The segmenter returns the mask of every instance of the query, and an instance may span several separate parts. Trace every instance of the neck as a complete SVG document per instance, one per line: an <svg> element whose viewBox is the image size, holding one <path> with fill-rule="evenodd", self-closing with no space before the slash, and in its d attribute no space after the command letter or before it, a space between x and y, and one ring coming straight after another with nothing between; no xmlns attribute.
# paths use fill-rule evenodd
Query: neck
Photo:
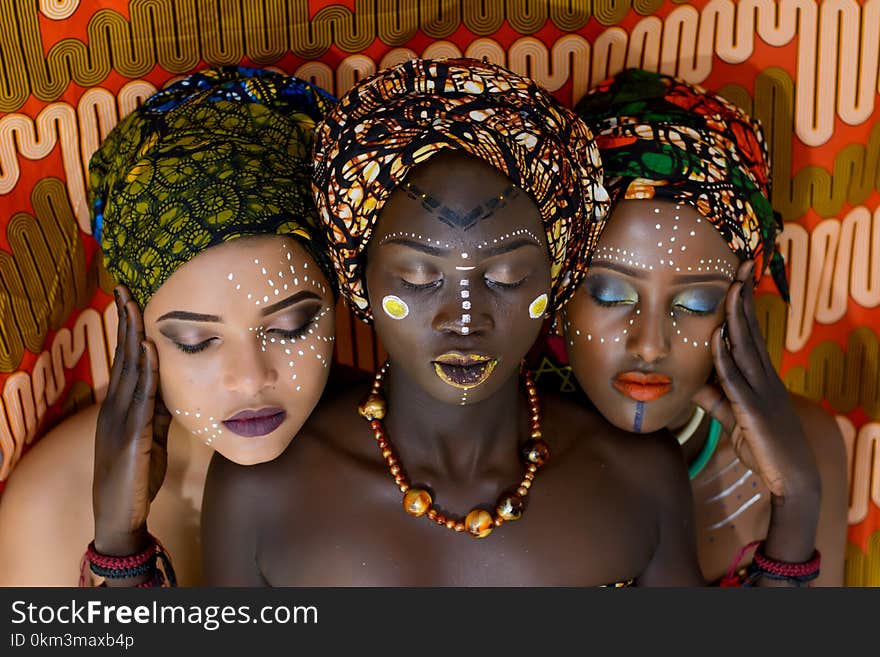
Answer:
<svg viewBox="0 0 880 657"><path fill-rule="evenodd" d="M454 478L467 479L477 477L491 468L510 466L519 467L519 446L528 436L527 404L520 390L519 375L512 376L487 400L462 406L441 402L428 394L399 367L392 364L385 378L385 395L388 405L385 425L393 442L401 454L402 461L409 467L429 468Z"/></svg>
<svg viewBox="0 0 880 657"><path fill-rule="evenodd" d="M686 463L690 464L699 455L706 443L708 437L711 418L710 414L706 413L699 425L685 444L681 446L682 452ZM692 405L687 413L683 414L667 425L667 429L676 436L688 423L694 412L694 406Z"/></svg>

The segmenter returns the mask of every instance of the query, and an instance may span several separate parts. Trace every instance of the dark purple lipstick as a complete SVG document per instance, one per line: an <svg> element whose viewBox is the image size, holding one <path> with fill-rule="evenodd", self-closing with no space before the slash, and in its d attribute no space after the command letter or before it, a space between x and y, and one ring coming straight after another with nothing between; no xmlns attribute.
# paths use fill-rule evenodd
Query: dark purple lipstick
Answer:
<svg viewBox="0 0 880 657"><path fill-rule="evenodd" d="M226 419L222 423L227 429L236 434L247 437L255 437L267 435L279 427L286 418L286 411L277 407L268 407L257 410L244 410Z"/></svg>

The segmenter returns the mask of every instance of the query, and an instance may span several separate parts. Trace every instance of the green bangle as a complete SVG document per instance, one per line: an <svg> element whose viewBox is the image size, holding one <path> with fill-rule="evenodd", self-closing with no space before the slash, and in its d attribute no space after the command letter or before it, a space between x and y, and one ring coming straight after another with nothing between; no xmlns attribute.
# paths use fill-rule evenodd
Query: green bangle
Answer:
<svg viewBox="0 0 880 657"><path fill-rule="evenodd" d="M721 426L714 417L710 420L709 433L706 442L694 461L690 465L688 469L689 478L692 480L703 470L713 455L717 447L721 433Z"/></svg>

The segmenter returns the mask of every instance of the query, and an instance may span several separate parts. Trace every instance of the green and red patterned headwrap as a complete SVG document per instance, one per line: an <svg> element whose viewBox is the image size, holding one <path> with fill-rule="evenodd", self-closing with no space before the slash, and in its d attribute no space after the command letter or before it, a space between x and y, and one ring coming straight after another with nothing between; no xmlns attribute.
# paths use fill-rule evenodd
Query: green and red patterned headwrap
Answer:
<svg viewBox="0 0 880 657"><path fill-rule="evenodd" d="M290 235L298 239L334 283L310 191L311 153L315 127L336 101L321 89L302 80L269 71L240 67L222 67L193 74L150 97L114 128L89 162L89 196L93 234L103 250L105 268L117 281L128 286L141 308L176 269L209 247L240 237L264 234Z"/></svg>
<svg viewBox="0 0 880 657"><path fill-rule="evenodd" d="M638 69L628 69L591 90L576 106L576 111L593 130L600 149L606 186L612 200L656 198L689 204L713 224L732 250L743 260L754 259L756 281L769 268L780 293L788 302L788 289L783 260L776 248L776 239L782 228L781 216L770 205L770 165L767 147L760 123L726 100L697 86L660 74Z"/></svg>
<svg viewBox="0 0 880 657"><path fill-rule="evenodd" d="M363 255L382 207L411 169L445 149L459 149L494 166L531 197L540 211L548 244L551 267L551 308L559 308L573 292L584 274L607 215L608 205L596 144L587 125L534 82L494 64L470 59L412 60L380 72L359 82L335 107L316 131L313 189L341 289L357 315L368 322L372 316L363 281Z"/></svg>

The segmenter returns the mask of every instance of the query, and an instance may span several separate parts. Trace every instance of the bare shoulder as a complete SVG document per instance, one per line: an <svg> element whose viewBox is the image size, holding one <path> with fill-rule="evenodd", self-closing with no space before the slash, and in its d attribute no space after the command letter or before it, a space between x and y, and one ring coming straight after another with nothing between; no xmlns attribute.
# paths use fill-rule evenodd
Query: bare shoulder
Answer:
<svg viewBox="0 0 880 657"><path fill-rule="evenodd" d="M54 490L69 495L69 486L84 483L91 487L94 452L94 440L99 406L94 405L65 420L44 435L22 458L13 471L0 500L14 499L20 495L30 498L36 490L45 492Z"/></svg>
<svg viewBox="0 0 880 657"><path fill-rule="evenodd" d="M0 499L0 584L35 585L74 585L78 574L77 562L93 533L92 503L91 494L95 428L99 407L93 406L65 420L41 438L22 458L12 473Z"/></svg>

